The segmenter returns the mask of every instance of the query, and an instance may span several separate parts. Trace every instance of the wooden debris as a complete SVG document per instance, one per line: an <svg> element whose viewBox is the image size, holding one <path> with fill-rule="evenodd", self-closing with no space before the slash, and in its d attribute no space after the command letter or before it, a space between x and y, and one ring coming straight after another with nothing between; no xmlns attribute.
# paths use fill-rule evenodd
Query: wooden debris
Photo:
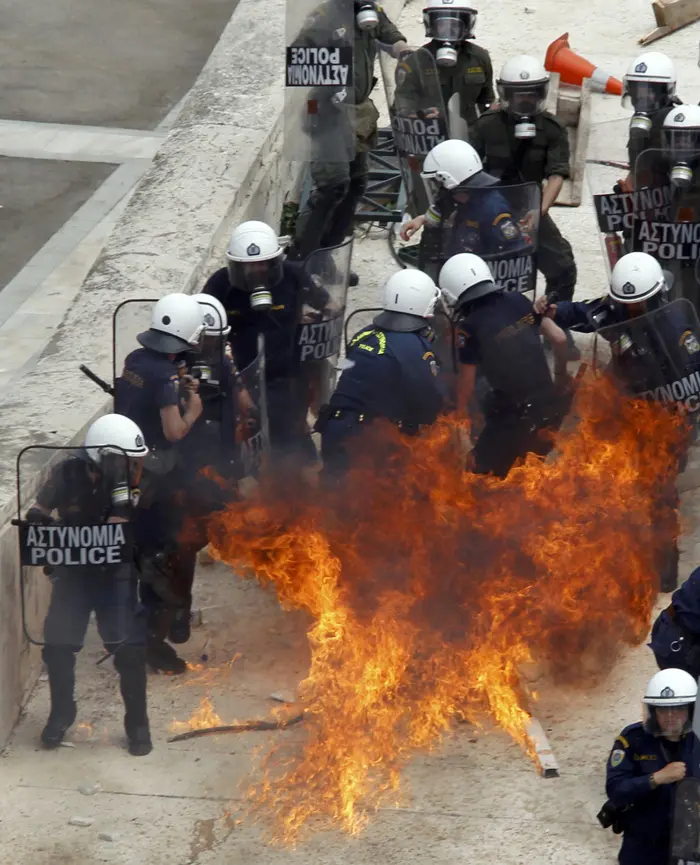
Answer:
<svg viewBox="0 0 700 865"><path fill-rule="evenodd" d="M541 723L532 716L526 730L528 737L533 745L541 773L544 778L550 778L559 777L559 771L557 762Z"/></svg>
<svg viewBox="0 0 700 865"><path fill-rule="evenodd" d="M657 28L638 40L640 44L647 45L699 20L700 20L700 0L653 0L652 7L655 16Z"/></svg>
<svg viewBox="0 0 700 865"><path fill-rule="evenodd" d="M577 207L581 205L586 158L591 125L591 91L588 79L584 80L582 87L561 84L559 73L551 73L546 109L560 120L567 128L570 150L570 177L565 181L555 206Z"/></svg>

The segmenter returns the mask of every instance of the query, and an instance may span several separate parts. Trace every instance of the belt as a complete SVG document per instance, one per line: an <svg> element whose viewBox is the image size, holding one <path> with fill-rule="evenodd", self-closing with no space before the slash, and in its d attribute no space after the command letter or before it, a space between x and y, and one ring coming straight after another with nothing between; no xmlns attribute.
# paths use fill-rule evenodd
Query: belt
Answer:
<svg viewBox="0 0 700 865"><path fill-rule="evenodd" d="M353 417L359 424L370 423L378 417L376 416L349 409L337 409L331 411L328 416L329 419L342 419L348 417ZM408 424L402 421L398 421L388 418L384 418L399 428L414 431L420 430L425 425L415 424Z"/></svg>
<svg viewBox="0 0 700 865"><path fill-rule="evenodd" d="M670 646L672 652L676 652L680 651L682 647L682 642L687 641L689 647L698 642L698 637L691 632L681 623L677 617L677 612L673 604L670 604L664 611L680 632L681 636L680 640L673 641Z"/></svg>

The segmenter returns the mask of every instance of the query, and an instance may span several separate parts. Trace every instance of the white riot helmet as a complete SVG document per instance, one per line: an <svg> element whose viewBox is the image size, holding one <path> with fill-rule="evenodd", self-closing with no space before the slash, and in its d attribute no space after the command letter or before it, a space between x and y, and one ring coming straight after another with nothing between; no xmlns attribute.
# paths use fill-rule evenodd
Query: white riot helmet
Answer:
<svg viewBox="0 0 700 865"><path fill-rule="evenodd" d="M271 289L280 282L283 276L283 261L284 251L279 242L277 234L268 224L258 221L249 221L242 224L233 232L227 251L229 278L232 286L250 294L250 303L252 308L258 310L269 309L272 305Z"/></svg>
<svg viewBox="0 0 700 865"><path fill-rule="evenodd" d="M632 133L648 134L652 126L651 114L672 104L676 88L677 76L673 62L661 52L646 52L635 58L628 69L623 81L622 103L624 107L633 109L635 113L630 122L630 129Z"/></svg>
<svg viewBox="0 0 700 865"><path fill-rule="evenodd" d="M521 55L508 60L502 68L497 84L501 108L516 119L515 138L533 138L536 133L534 118L545 110L550 76L541 62L532 56Z"/></svg>
<svg viewBox="0 0 700 865"><path fill-rule="evenodd" d="M700 106L683 104L675 107L667 114L662 129L665 152L671 157L672 166L669 173L671 184L684 189L692 184L695 164L700 153Z"/></svg>
<svg viewBox="0 0 700 865"><path fill-rule="evenodd" d="M473 253L460 253L449 258L440 270L438 282L443 298L452 310L456 309L465 304L487 295L501 290L495 283L489 266L483 259Z"/></svg>
<svg viewBox="0 0 700 865"><path fill-rule="evenodd" d="M173 293L165 296L156 303L153 309L150 329L137 335L138 342L144 347L163 354L177 354L192 350L198 346L203 330L201 307L192 296L180 293Z"/></svg>
<svg viewBox="0 0 700 865"><path fill-rule="evenodd" d="M616 301L622 304L632 304L645 302L661 292L667 292L668 289L664 273L659 262L650 255L642 252L630 252L619 259L612 272L611 279L610 296Z"/></svg>
<svg viewBox="0 0 700 865"><path fill-rule="evenodd" d="M136 505L140 495L138 490L143 468L143 458L149 453L141 429L131 419L119 414L109 414L101 417L90 426L85 436L84 447L90 461L100 467L101 474L110 485L112 503L116 506L123 506L129 503Z"/></svg>
<svg viewBox="0 0 700 865"><path fill-rule="evenodd" d="M373 320L375 325L390 331L409 332L421 330L426 327L433 316L435 307L440 296L440 291L431 278L420 270L409 268L400 271L388 279L383 289L383 301L384 311Z"/></svg>
<svg viewBox="0 0 700 865"><path fill-rule="evenodd" d="M656 710L660 708L673 708L688 707L688 716L685 724L681 724L677 730L666 731L666 733L678 735L691 729L693 711L698 691L697 681L686 671L674 668L669 668L656 673L649 681L643 700L644 706L644 727L647 732L658 735L663 734L656 715Z"/></svg>
<svg viewBox="0 0 700 865"><path fill-rule="evenodd" d="M431 203L435 201L442 189L449 190L490 187L498 183L498 179L484 171L482 162L476 150L469 143L456 139L450 139L437 144L425 157L421 175Z"/></svg>
<svg viewBox="0 0 700 865"><path fill-rule="evenodd" d="M369 30L379 26L379 18L376 1L370 0L354 0L355 19L357 26L361 30Z"/></svg>
<svg viewBox="0 0 700 865"><path fill-rule="evenodd" d="M439 66L451 67L456 65L458 58L458 49L460 44L472 38L477 15L477 11L462 0L426 0L423 12L423 18L426 37L435 41L441 43L436 52L436 61Z"/></svg>
<svg viewBox="0 0 700 865"><path fill-rule="evenodd" d="M226 311L220 300L212 295L202 293L194 296L201 309L205 336L225 336L229 334L231 328L228 324L228 319Z"/></svg>

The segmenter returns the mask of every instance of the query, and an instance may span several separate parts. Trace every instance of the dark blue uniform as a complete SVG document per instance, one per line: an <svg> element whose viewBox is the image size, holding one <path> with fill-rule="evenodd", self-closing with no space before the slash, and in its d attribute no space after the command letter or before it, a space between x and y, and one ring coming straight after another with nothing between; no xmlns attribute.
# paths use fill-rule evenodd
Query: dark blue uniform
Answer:
<svg viewBox="0 0 700 865"><path fill-rule="evenodd" d="M300 450L303 456L312 461L316 458L315 449L308 433L306 418L309 405L308 394L300 376L300 367L296 341L301 300L299 278L301 265L284 261L282 280L271 289L273 304L268 311L253 310L250 304L250 294L231 285L227 268L223 268L211 275L202 291L217 298L225 306L231 331L228 338L231 343L236 364L241 371L253 362L257 355L257 336L262 332L265 337L266 378L270 439L273 448L283 450ZM318 297L308 297L311 304L325 305L327 298L326 292L319 292Z"/></svg>
<svg viewBox="0 0 700 865"><path fill-rule="evenodd" d="M325 418L319 425L322 436L322 451L325 469L342 470L348 465L345 447L348 439L362 429L363 424L377 418L384 418L399 424L406 432L416 432L420 426L433 423L443 406L444 390L440 380L438 362L428 339L419 332L396 332L370 326L351 339L346 360L354 365L343 371L328 407L324 410Z"/></svg>
<svg viewBox="0 0 700 865"><path fill-rule="evenodd" d="M623 304L615 303L609 296L586 302L565 302L557 304L555 321L562 326L585 332L598 332L610 343L611 357L609 372L616 384L627 394L654 400L685 411L691 418L700 408L700 334L696 315L688 305L680 303L665 304L643 316L631 317ZM661 591L671 591L677 584L678 548L673 540L659 552L658 568ZM665 528L657 522L656 530L674 538L677 533L675 513L678 503L675 479L671 478L665 489L659 491L659 515L667 515L670 524ZM681 466L685 459L682 455Z"/></svg>
<svg viewBox="0 0 700 865"><path fill-rule="evenodd" d="M660 785L651 790L649 776L671 762L686 762L688 769L687 774L691 776L693 736L689 734L676 743L646 732L641 722L627 726L616 739L607 764L606 793L612 805L618 808L629 808L622 817L624 832L619 858L620 865L668 865L675 789L674 784Z"/></svg>
<svg viewBox="0 0 700 865"><path fill-rule="evenodd" d="M135 523L135 530L141 573L141 598L148 611L149 653L154 645L161 645L179 608L188 624L195 556L190 549L177 550L177 539L181 528L182 502L178 505L177 494L181 487L182 478L176 467L182 467L181 451L165 438L160 413L161 408L180 404L178 367L167 355L145 348L139 348L128 354L122 373L115 382L115 412L125 415L139 425L151 450L144 463L144 498ZM154 557L166 555L170 558L154 567Z"/></svg>
<svg viewBox="0 0 700 865"><path fill-rule="evenodd" d="M472 452L475 470L480 473L492 473L505 477L516 460L530 451L545 456L551 449L551 442L540 434L542 430L558 427L567 409L567 403L557 394L540 339L541 317L534 310L531 302L521 294L497 291L475 301L458 323L457 337L460 361L464 364L477 366L492 389L484 407L486 422Z"/></svg>
<svg viewBox="0 0 700 865"><path fill-rule="evenodd" d="M685 670L696 679L700 676L700 568L696 568L684 584L673 593L671 605L660 613L653 625L650 646L655 656L660 669L676 668Z"/></svg>
<svg viewBox="0 0 700 865"><path fill-rule="evenodd" d="M82 648L91 613L95 612L98 630L107 651L114 652L114 664L120 676L122 693L126 708L125 726L130 739L147 730L145 652L145 618L137 600L137 581L135 568L127 563L116 566L57 566L51 573L52 592L44 627L45 644L41 653L49 675L52 710L48 725L64 731L73 723L76 711L74 699L75 675L75 656ZM114 506L110 482L86 457L72 457L57 465L37 496L37 504L47 512L57 511L59 522L64 525L92 525L106 522L111 516L129 519L133 516L131 504Z"/></svg>
<svg viewBox="0 0 700 865"><path fill-rule="evenodd" d="M443 238L442 257L447 258L462 252L469 252L487 257L503 253L515 253L526 248L528 245L512 213L512 206L497 189L476 192L468 192L469 200L464 203L455 202L449 213L443 204L433 207L429 211L429 220L441 217L441 211L445 211L441 226Z"/></svg>

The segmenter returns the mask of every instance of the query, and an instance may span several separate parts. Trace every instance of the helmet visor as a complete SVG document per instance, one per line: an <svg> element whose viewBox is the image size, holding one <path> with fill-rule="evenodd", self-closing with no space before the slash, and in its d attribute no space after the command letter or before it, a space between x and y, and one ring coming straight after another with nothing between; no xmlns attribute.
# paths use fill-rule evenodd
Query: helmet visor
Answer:
<svg viewBox="0 0 700 865"><path fill-rule="evenodd" d="M660 706L651 706L645 703L643 707L643 724L646 732L662 737L677 737L691 730L694 703L690 703L685 705L664 707Z"/></svg>
<svg viewBox="0 0 700 865"><path fill-rule="evenodd" d="M671 97L671 84L663 82L626 80L621 104L625 107L630 108L639 113L651 113L661 109L668 105Z"/></svg>
<svg viewBox="0 0 700 865"><path fill-rule="evenodd" d="M283 272L283 254L281 253L274 258L262 261L252 261L242 262L228 260L229 279L232 286L246 292L251 293L261 289L266 289L270 290L282 280Z"/></svg>
<svg viewBox="0 0 700 865"><path fill-rule="evenodd" d="M439 41L458 43L472 37L477 13L473 10L432 10L426 13L426 36Z"/></svg>
<svg viewBox="0 0 700 865"><path fill-rule="evenodd" d="M700 151L700 128L689 127L687 128L664 128L663 133L664 148L674 154L678 155L680 154L688 156L696 154Z"/></svg>
<svg viewBox="0 0 700 865"><path fill-rule="evenodd" d="M499 83L498 88L501 105L507 111L515 116L526 117L531 117L543 112L545 107L548 89L548 82L523 84Z"/></svg>

